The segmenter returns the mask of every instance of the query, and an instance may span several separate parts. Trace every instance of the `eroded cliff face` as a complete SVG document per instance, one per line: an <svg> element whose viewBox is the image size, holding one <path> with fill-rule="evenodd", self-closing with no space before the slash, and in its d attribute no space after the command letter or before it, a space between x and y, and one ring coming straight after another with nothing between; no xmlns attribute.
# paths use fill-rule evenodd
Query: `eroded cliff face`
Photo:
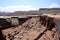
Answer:
<svg viewBox="0 0 60 40"><path fill-rule="evenodd" d="M55 23L53 18L45 17L47 16L43 17L45 16L41 17L42 16L38 17L34 17L29 19L22 24L16 27L9 28L4 30L2 30L2 32L4 36L2 37L7 38L4 40L59 40L59 35L56 27L57 27Z"/></svg>

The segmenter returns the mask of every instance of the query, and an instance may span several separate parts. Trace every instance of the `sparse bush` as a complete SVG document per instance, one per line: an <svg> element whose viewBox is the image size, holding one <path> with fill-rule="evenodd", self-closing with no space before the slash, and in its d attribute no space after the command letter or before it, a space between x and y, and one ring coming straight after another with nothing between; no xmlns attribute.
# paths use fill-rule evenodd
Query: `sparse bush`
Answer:
<svg viewBox="0 0 60 40"><path fill-rule="evenodd" d="M18 38L18 40L22 40L22 38Z"/></svg>
<svg viewBox="0 0 60 40"><path fill-rule="evenodd" d="M29 40L29 38L26 38L26 40Z"/></svg>
<svg viewBox="0 0 60 40"><path fill-rule="evenodd" d="M51 14L54 15L56 15L56 13Z"/></svg>

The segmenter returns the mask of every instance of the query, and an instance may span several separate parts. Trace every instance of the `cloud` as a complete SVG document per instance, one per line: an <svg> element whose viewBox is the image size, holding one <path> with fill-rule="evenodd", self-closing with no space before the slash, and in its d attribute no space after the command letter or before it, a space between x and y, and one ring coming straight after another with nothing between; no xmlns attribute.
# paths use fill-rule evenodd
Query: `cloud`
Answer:
<svg viewBox="0 0 60 40"><path fill-rule="evenodd" d="M20 11L27 11L32 10L36 10L38 9L30 5L15 5L17 6L12 6L0 7L0 11L5 12L9 12Z"/></svg>
<svg viewBox="0 0 60 40"><path fill-rule="evenodd" d="M50 6L50 8L59 8L60 6L56 3L52 3Z"/></svg>

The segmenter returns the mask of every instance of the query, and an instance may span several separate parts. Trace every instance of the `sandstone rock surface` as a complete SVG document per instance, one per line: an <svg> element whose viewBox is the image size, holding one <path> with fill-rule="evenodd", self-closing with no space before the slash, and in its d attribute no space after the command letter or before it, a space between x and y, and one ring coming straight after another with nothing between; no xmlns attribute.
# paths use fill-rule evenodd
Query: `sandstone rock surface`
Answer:
<svg viewBox="0 0 60 40"><path fill-rule="evenodd" d="M6 37L6 40L59 40L59 35L57 30L56 27L55 28L52 28L52 30L48 30L46 27L46 26L43 25L40 23L40 17L31 18L25 22L22 25L20 25L17 27L8 28L8 29L2 30L3 34L4 34L4 36ZM36 39L42 33L41 37L39 37L39 39ZM47 30L46 29L47 29ZM45 30L46 30L46 31ZM45 32L44 31L45 31Z"/></svg>

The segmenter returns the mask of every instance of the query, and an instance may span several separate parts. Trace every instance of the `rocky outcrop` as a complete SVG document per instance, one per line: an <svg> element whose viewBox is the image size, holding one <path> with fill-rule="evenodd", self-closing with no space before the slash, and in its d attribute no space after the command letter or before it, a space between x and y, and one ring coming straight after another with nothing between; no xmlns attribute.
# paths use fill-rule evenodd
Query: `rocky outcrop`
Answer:
<svg viewBox="0 0 60 40"><path fill-rule="evenodd" d="M7 28L9 29L2 30L2 32L4 36L5 39L6 37L6 40L59 40L59 35L56 27L57 27L55 23L54 19L46 16L42 16L38 17L33 17L29 19L22 24L17 27Z"/></svg>

